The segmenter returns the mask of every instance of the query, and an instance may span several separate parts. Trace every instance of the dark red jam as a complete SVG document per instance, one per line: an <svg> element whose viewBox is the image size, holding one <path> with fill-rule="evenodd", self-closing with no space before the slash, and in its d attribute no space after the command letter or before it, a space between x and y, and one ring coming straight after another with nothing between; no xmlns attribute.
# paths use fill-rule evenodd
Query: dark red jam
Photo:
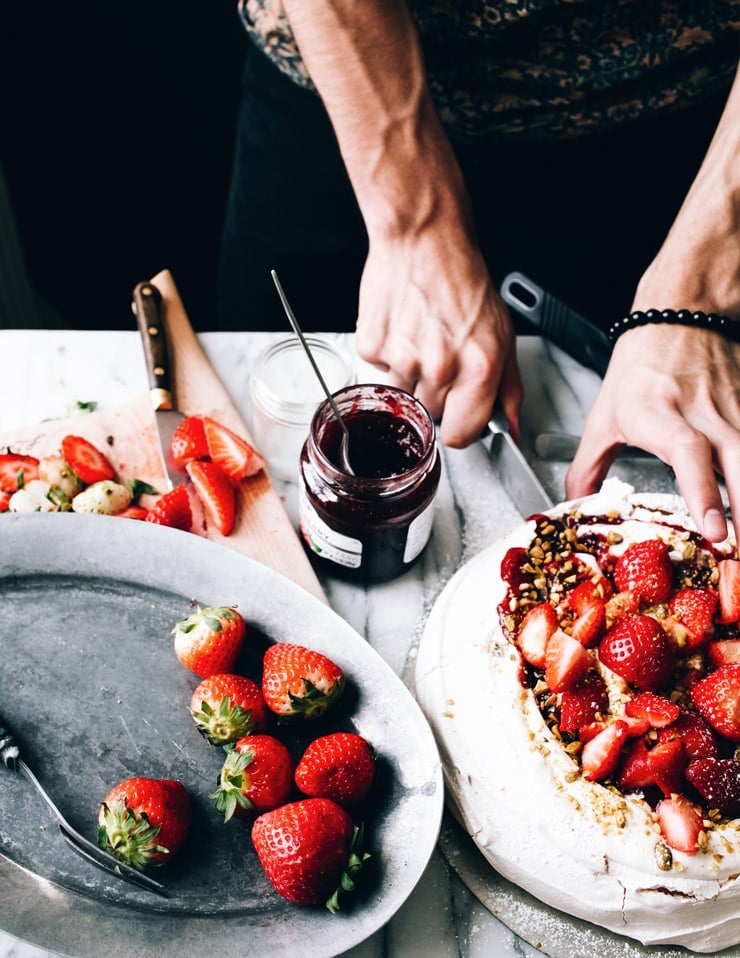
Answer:
<svg viewBox="0 0 740 958"><path fill-rule="evenodd" d="M424 451L424 441L415 427L395 411L374 410L351 412L343 417L349 434L350 463L355 474L360 477L382 479L400 475L414 468L422 458ZM324 453L336 467L340 468L339 447L342 431L335 418L327 423L320 444Z"/></svg>
<svg viewBox="0 0 740 958"><path fill-rule="evenodd" d="M434 425L426 409L409 393L382 385L358 385L341 390L333 396L349 432L349 461L354 475L342 469L339 453L341 429L328 402L322 404L314 417L310 434L301 453L299 510L301 534L312 555L334 575L370 583L388 580L408 569L420 555L430 536L435 498L441 469Z"/></svg>

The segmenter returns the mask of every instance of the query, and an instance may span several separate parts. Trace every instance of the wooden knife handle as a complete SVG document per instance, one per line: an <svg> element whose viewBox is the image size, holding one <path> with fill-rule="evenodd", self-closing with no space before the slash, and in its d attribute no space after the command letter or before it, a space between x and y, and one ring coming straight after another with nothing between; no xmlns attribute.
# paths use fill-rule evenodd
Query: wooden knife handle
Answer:
<svg viewBox="0 0 740 958"><path fill-rule="evenodd" d="M151 282L141 282L134 288L133 295L132 310L136 316L139 330L142 338L152 399L155 409L174 409L173 382L166 328L164 324L161 293Z"/></svg>

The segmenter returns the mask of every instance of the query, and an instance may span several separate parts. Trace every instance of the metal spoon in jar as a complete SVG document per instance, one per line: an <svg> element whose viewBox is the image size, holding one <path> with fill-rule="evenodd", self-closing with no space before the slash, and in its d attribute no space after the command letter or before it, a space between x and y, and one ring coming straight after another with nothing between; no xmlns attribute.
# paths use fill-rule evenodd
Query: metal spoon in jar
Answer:
<svg viewBox="0 0 740 958"><path fill-rule="evenodd" d="M298 337L312 366L341 430L339 450L340 467L348 474L354 475L354 471L350 465L348 448L349 440L349 432L336 403L331 394L290 305L274 268L271 275L287 317L295 333Z"/></svg>

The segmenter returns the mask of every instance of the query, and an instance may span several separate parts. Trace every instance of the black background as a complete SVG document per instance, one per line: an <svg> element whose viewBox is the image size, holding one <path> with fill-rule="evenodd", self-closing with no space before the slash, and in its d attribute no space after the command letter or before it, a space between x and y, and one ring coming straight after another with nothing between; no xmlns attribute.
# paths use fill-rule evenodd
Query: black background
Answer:
<svg viewBox="0 0 740 958"><path fill-rule="evenodd" d="M118 3L22 1L5 5L0 28L0 78L3 92L0 158L31 283L69 328L133 328L129 294L136 283L167 267L172 271L194 326L206 330L212 316L218 246L233 151L233 133L246 35L238 17L236 0L128 0Z"/></svg>

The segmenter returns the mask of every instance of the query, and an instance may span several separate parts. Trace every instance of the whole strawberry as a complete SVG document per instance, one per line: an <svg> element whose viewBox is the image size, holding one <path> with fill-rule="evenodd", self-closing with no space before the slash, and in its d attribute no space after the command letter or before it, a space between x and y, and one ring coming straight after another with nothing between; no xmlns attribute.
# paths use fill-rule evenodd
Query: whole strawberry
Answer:
<svg viewBox="0 0 740 958"><path fill-rule="evenodd" d="M696 709L714 730L734 742L740 742L740 664L726 664L707 675L691 688L690 697Z"/></svg>
<svg viewBox="0 0 740 958"><path fill-rule="evenodd" d="M705 758L691 763L686 770L686 776L710 809L718 809L721 814L735 819L740 813L740 763L733 759Z"/></svg>
<svg viewBox="0 0 740 958"><path fill-rule="evenodd" d="M244 818L267 811L285 803L288 799L293 785L294 762L289 750L282 742L270 735L249 735L239 740L234 747L229 747L221 772L219 787L210 797L214 799L217 810L224 815L224 820L229 821L231 817Z"/></svg>
<svg viewBox="0 0 740 958"><path fill-rule="evenodd" d="M281 806L256 818L252 830L252 841L261 864L273 888L283 897L296 904L311 905L324 902L331 912L338 910L339 891L349 891L355 888L354 879L368 856L361 851L362 829L355 829L348 813L335 802L324 798L310 798Z"/></svg>
<svg viewBox="0 0 740 958"><path fill-rule="evenodd" d="M599 658L603 664L639 690L654 691L662 687L673 673L674 657L671 642L661 625L652 616L638 615L621 619L606 632L598 648Z"/></svg>
<svg viewBox="0 0 740 958"><path fill-rule="evenodd" d="M329 798L344 806L352 806L363 800L371 788L375 770L375 759L369 743L362 737L354 733L339 732L320 737L310 743L298 763L295 773L295 784L307 796Z"/></svg>
<svg viewBox="0 0 740 958"><path fill-rule="evenodd" d="M177 623L173 630L175 654L181 663L202 678L218 673L233 672L245 636L246 626L241 614L234 607L220 606L201 609Z"/></svg>
<svg viewBox="0 0 740 958"><path fill-rule="evenodd" d="M192 817L190 798L183 784L177 780L134 777L122 781L111 789L100 805L98 841L101 848L116 855L124 861L137 867L164 864L184 843Z"/></svg>
<svg viewBox="0 0 740 958"><path fill-rule="evenodd" d="M344 676L342 671L333 661L323 654L296 644L277 643L268 647L263 659L262 692L268 708L281 717L301 716L305 718L315 718L323 714L341 695L344 685Z"/></svg>
<svg viewBox="0 0 740 958"><path fill-rule="evenodd" d="M667 545L662 540L655 539L636 542L628 546L616 562L613 575L614 581L618 591L630 591L637 594L644 605L652 605L666 601L671 594L673 582L673 569Z"/></svg>
<svg viewBox="0 0 740 958"><path fill-rule="evenodd" d="M224 745L235 741L247 735L264 732L267 721L267 711L259 685L249 678L231 673L216 673L204 679L195 689L190 700L190 711L198 729L212 745Z"/></svg>

